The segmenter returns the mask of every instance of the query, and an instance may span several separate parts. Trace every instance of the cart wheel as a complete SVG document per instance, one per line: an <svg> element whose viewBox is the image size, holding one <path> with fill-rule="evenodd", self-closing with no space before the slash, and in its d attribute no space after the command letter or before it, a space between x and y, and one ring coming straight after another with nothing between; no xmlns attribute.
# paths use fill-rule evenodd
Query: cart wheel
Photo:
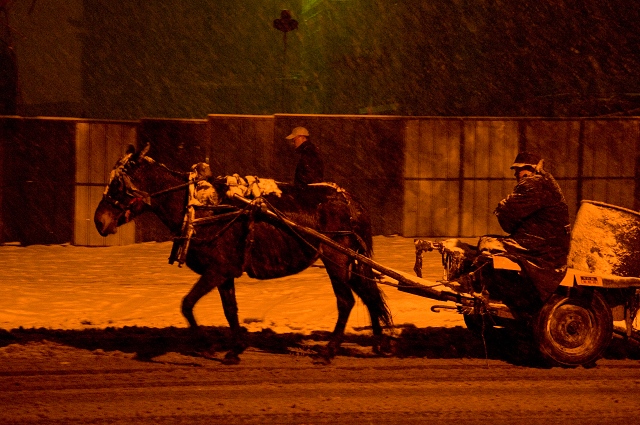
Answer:
<svg viewBox="0 0 640 425"><path fill-rule="evenodd" d="M574 366L591 364L597 360L610 343L613 333L613 320L610 308L600 294L596 290L576 296L566 296L555 294L542 307L534 322L534 331L536 343L543 357L562 365Z"/></svg>

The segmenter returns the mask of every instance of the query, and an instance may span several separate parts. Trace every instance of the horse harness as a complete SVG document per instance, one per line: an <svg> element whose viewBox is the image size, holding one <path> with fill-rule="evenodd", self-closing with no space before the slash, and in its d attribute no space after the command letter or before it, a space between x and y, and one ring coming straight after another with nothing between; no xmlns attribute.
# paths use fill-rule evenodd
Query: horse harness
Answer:
<svg viewBox="0 0 640 425"><path fill-rule="evenodd" d="M205 205L193 200L198 183L206 181L212 174L195 172L190 173L187 182L151 193L139 189L135 186L125 171L132 154L128 154L120 160L116 167L111 172L109 181L103 194L103 200L127 214L127 222L130 211L139 212L145 205L150 207L152 198L189 187L189 194L186 205L182 228L180 236L173 238L174 241L169 259L169 264L174 264L177 260L179 268L185 263L190 243L196 232L194 227L231 219L211 238L211 242L219 237L243 214L248 214L252 217L256 211L264 210L268 208L278 216L284 215L268 204L266 200L260 196L256 196L253 200L248 199L237 192L232 193L230 197L239 199L247 205L243 208L227 204ZM122 202L112 197L108 192L112 182L119 177L125 194L131 198L128 202ZM359 244L366 250L366 244L358 234L352 230L323 232L335 235L350 235L355 236ZM196 210L207 209L221 212L210 216L196 218ZM345 192L335 184L327 183L320 183L330 185L340 192ZM292 232L308 244L309 244L300 234ZM193 166L192 171L203 164L199 163ZM349 197L345 195L348 204L350 204ZM154 161L150 158L143 157L148 161ZM258 195L253 186L253 194ZM255 178L255 183L259 182L259 179ZM252 193L251 188L247 192Z"/></svg>
<svg viewBox="0 0 640 425"><path fill-rule="evenodd" d="M237 175L226 177L230 187L226 195L230 198L238 200L246 204L243 209L235 206L222 204L214 205L204 205L194 200L197 195L194 187L199 179L190 179L190 187L183 224L181 236L174 238L174 242L169 260L170 265L177 261L179 268L186 262L186 258L191 241L196 233L196 226L211 224L223 220L231 219L211 238L207 241L212 242L218 238L242 215L248 215L250 219L249 227L253 226L255 213L265 213L269 212L290 228L291 232L305 244L316 250L318 249L310 243L298 232L287 224L286 216L274 207L256 191L256 186L249 184L244 192L238 192L238 181L243 180ZM367 250L367 246L363 239L353 230L336 231L326 231L321 233L334 235L350 235L355 237L362 249ZM223 212L210 216L196 218L196 210L205 209ZM345 191L334 184L327 184L343 194ZM347 204L351 207L349 196L344 194ZM253 182L260 182L258 178L253 177ZM248 243L252 245L253 239L249 238ZM267 194L270 189L266 189L262 194Z"/></svg>

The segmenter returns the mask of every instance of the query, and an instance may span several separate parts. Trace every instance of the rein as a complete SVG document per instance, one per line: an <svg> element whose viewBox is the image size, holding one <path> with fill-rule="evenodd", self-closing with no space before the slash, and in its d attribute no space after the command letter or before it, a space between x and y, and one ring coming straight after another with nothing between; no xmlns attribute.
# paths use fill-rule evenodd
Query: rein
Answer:
<svg viewBox="0 0 640 425"><path fill-rule="evenodd" d="M121 202L108 195L108 193L103 194L103 199L123 211L127 211L137 204L142 203L150 206L150 199L161 195L179 190L206 179L203 177L188 181L184 183L154 192L150 194L135 187L129 180L127 175L125 186L126 190L125 193L132 198L131 200L126 203Z"/></svg>
<svg viewBox="0 0 640 425"><path fill-rule="evenodd" d="M147 195L148 198L152 198L163 194L172 192L189 186L189 185L197 183L207 179L204 177L199 177L201 178L194 179L176 186L169 187L169 188L158 191L151 194Z"/></svg>

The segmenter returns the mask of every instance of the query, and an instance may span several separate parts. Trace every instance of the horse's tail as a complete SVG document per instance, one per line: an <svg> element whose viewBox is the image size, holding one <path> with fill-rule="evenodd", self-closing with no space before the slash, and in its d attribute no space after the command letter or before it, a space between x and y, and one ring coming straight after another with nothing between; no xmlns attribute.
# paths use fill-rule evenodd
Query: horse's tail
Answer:
<svg viewBox="0 0 640 425"><path fill-rule="evenodd" d="M361 262L358 262L353 265L354 269L350 285L353 290L368 308L372 322L377 321L380 326L393 326L393 322L391 312L387 304L385 295L376 282L372 268L368 265ZM371 254L368 252L359 252L370 258ZM373 245L368 245L370 251ZM375 330L375 323L371 323Z"/></svg>

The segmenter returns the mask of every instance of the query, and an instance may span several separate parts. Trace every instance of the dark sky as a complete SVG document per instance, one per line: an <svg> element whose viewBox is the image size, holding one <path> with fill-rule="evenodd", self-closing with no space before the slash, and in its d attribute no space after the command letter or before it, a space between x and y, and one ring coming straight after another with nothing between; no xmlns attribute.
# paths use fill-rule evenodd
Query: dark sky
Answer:
<svg viewBox="0 0 640 425"><path fill-rule="evenodd" d="M376 113L402 115L491 116L593 116L635 113L640 106L640 55L639 6L637 1L558 0L508 1L397 0L303 1L254 0L241 2L208 0L149 2L117 0L37 2L30 14L31 1L16 2L9 16L21 36L14 36L21 92L18 99L23 112L80 115L89 117L134 119L144 117L200 118L210 113L270 114L282 112L345 114ZM285 38L272 24L286 8L300 24ZM11 96L11 76L3 72L3 98Z"/></svg>

